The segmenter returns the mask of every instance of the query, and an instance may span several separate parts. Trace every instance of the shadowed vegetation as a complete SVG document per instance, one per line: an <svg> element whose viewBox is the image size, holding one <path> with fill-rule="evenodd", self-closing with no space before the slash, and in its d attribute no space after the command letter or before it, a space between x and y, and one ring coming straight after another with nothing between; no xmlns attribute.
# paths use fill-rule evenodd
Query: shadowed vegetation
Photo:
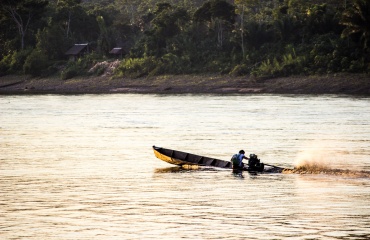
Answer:
<svg viewBox="0 0 370 240"><path fill-rule="evenodd" d="M196 74L211 73L230 74L234 76L249 75L266 78L296 75L307 75L345 72L370 73L370 2L366 0L327 1L301 0L271 0L267 1L241 0L230 1L224 0L173 1L105 0L101 1L63 0L18 0L14 1L4 0L0 8L0 74L29 74L33 76L44 76L60 74L64 80L78 75L86 75L91 67L98 62L118 58L109 53L113 47L122 47L125 51L120 65L115 72L117 76L137 77L167 74ZM65 52L76 43L89 43L89 54L73 62L69 62Z"/></svg>

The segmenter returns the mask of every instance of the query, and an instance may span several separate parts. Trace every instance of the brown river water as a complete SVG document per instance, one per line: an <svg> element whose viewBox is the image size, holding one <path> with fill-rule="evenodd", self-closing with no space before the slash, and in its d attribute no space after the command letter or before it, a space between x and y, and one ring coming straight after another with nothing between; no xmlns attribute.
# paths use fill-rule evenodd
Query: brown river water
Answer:
<svg viewBox="0 0 370 240"><path fill-rule="evenodd" d="M319 96L299 95L176 95L105 94L99 95L34 95L0 96L0 239L370 239L370 98L329 95ZM228 160L240 149L257 154L262 162L296 170L276 174L233 175L231 170L204 168L193 170L177 168L154 157L152 145Z"/></svg>

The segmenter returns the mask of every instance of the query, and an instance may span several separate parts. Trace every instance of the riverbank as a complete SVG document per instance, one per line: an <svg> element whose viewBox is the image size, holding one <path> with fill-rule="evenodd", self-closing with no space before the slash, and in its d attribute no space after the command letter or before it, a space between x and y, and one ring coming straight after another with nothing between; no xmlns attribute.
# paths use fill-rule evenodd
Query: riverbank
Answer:
<svg viewBox="0 0 370 240"><path fill-rule="evenodd" d="M370 74L352 74L344 73L342 74L332 74L317 76L297 76L267 79L258 79L251 77L234 77L226 75L209 74L207 75L167 75L134 79L124 78L112 78L111 76L89 77L78 77L66 80L62 80L58 77L48 78L32 78L25 76L6 76L0 77L0 94L72 94L95 93L151 93L166 94L189 93L229 94L230 93L266 93L289 94L338 94L361 95L370 96Z"/></svg>

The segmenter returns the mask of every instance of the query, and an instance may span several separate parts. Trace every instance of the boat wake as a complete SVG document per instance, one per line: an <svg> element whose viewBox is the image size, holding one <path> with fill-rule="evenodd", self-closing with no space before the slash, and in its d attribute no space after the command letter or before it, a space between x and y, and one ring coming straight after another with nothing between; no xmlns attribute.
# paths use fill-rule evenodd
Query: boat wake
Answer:
<svg viewBox="0 0 370 240"><path fill-rule="evenodd" d="M304 165L290 169L274 168L266 169L263 173L267 174L270 173L296 174L314 174L333 175L345 177L356 178L370 178L370 171L360 171L344 169L337 169L325 167L314 165ZM159 168L155 170L155 173L182 173L192 171L216 171L225 170L229 171L231 169L224 169L209 167L202 167L198 166L189 168L190 167L184 167L178 166L176 167ZM244 171L240 171L241 174Z"/></svg>
<svg viewBox="0 0 370 240"><path fill-rule="evenodd" d="M331 153L331 155L323 153L325 151L315 151L315 155L310 151L304 151L298 156L293 169L284 169L282 173L309 174L321 174L342 176L346 177L361 178L370 178L370 171L359 170L357 169L353 169L353 165L347 161L344 161L340 155Z"/></svg>
<svg viewBox="0 0 370 240"><path fill-rule="evenodd" d="M361 171L345 169L341 169L324 167L319 166L315 165L305 165L297 167L293 169L284 169L282 173L287 174L319 174L334 175L347 177L356 178L370 178L370 171Z"/></svg>

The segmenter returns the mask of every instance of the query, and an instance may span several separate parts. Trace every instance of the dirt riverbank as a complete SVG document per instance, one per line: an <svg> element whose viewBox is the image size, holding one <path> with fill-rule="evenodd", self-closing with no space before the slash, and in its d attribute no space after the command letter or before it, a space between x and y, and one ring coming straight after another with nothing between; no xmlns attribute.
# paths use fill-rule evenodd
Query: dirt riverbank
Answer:
<svg viewBox="0 0 370 240"><path fill-rule="evenodd" d="M58 94L108 93L152 93L165 94L188 93L228 94L229 93L267 93L290 94L339 94L362 95L370 96L370 74L334 74L318 76L297 76L280 78L264 79L258 79L251 77L233 77L225 75L208 74L210 75L169 75L135 79L103 77L78 77L67 80L62 80L56 77L52 78L32 78L25 76L6 76L0 77L0 94L47 94L51 93Z"/></svg>

